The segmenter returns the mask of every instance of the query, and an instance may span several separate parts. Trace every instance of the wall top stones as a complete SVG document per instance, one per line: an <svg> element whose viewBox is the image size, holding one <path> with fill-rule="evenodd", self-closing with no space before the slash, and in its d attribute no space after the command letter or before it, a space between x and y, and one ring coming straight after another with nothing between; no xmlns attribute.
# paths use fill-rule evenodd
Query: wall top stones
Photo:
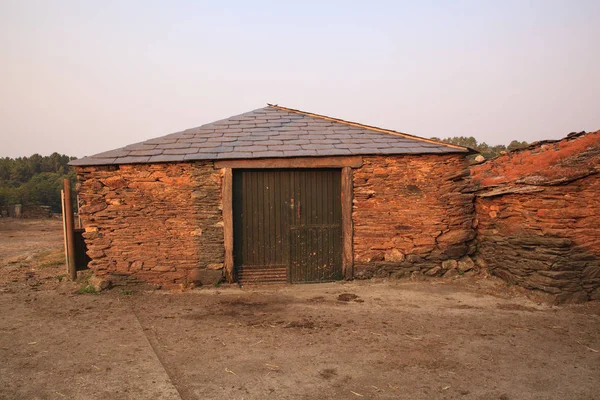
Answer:
<svg viewBox="0 0 600 400"><path fill-rule="evenodd" d="M535 191L537 186L550 186L564 183L600 172L600 131L595 132L571 134L562 140L538 142L528 148L516 151L497 157L477 166L472 167L471 172L472 183L475 189L481 191L480 197L510 193L521 193Z"/></svg>

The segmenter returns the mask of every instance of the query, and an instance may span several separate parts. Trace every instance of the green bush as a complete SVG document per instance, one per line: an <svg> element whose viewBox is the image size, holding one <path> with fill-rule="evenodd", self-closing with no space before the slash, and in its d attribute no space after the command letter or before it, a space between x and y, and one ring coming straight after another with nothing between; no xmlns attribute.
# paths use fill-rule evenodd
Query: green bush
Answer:
<svg viewBox="0 0 600 400"><path fill-rule="evenodd" d="M0 208L13 204L32 205L43 205L50 206L53 212L61 212L61 199L60 192L63 187L63 179L68 178L75 185L75 172L67 163L75 158L55 153L49 156L43 156L36 154L29 157L9 158L0 158Z"/></svg>

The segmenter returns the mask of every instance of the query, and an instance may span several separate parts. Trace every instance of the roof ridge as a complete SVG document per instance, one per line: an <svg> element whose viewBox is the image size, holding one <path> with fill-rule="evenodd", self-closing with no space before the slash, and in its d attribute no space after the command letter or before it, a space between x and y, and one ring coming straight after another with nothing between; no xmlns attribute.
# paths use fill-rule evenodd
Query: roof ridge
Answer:
<svg viewBox="0 0 600 400"><path fill-rule="evenodd" d="M417 136L388 129L362 124L357 122L349 121L341 119L304 111L267 103L268 106L277 109L323 119L340 123L352 126L360 127L366 129L384 133L386 133L411 139L448 147L470 151L472 150L467 147L446 143L432 139L428 139Z"/></svg>

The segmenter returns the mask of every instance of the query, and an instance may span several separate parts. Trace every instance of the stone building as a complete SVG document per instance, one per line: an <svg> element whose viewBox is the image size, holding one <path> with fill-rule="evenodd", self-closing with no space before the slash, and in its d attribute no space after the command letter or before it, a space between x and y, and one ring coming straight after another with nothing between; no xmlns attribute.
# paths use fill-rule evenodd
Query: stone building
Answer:
<svg viewBox="0 0 600 400"><path fill-rule="evenodd" d="M475 252L474 209L473 195L469 189L468 149L397 132L282 107L270 105L244 114L71 162L77 169L82 218L91 268L96 275L118 277L128 276L163 285L205 284L225 279L231 282L313 282L376 276L400 276L411 274L443 275L446 260L458 260Z"/></svg>
<svg viewBox="0 0 600 400"><path fill-rule="evenodd" d="M472 183L476 194L476 221L478 237L478 260L480 265L506 281L549 294L556 303L600 300L600 131L596 132L571 134L563 140L539 142L525 149L509 153L472 168Z"/></svg>

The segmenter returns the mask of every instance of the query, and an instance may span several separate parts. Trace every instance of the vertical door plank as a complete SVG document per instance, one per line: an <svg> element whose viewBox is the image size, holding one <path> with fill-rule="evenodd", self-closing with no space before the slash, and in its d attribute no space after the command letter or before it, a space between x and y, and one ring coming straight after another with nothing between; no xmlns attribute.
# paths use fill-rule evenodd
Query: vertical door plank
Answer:
<svg viewBox="0 0 600 400"><path fill-rule="evenodd" d="M342 226L342 240L343 244L342 255L342 267L343 277L346 279L352 279L353 275L353 230L352 215L353 193L353 173L351 167L344 167L342 170L341 184Z"/></svg>

